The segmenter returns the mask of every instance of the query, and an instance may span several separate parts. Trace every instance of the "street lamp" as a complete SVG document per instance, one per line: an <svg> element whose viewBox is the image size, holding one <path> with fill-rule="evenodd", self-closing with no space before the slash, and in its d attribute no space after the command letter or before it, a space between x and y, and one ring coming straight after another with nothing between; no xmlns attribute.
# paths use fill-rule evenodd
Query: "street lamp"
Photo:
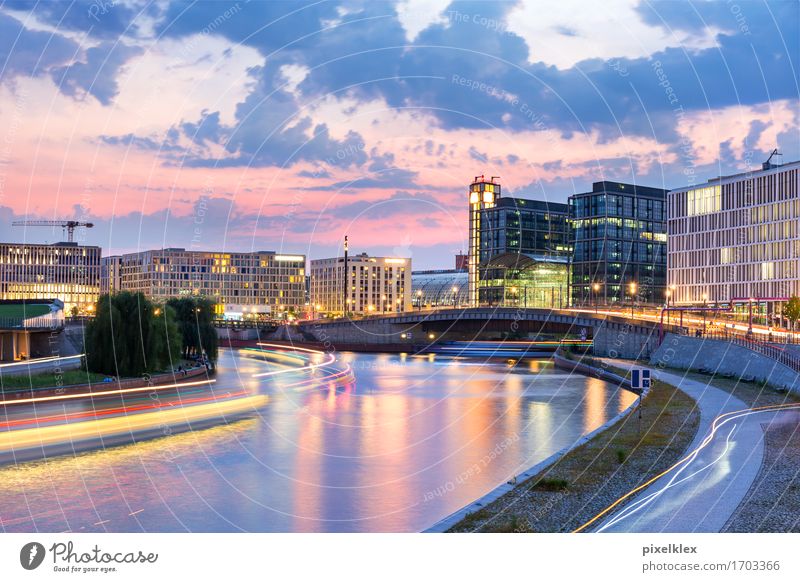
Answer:
<svg viewBox="0 0 800 582"><path fill-rule="evenodd" d="M422 290L417 290L417 295L418 311L421 311L422 299Z"/></svg>
<svg viewBox="0 0 800 582"><path fill-rule="evenodd" d="M594 294L595 312L598 313L598 293L600 289L600 287L599 283L595 282L592 286L592 287Z"/></svg>
<svg viewBox="0 0 800 582"><path fill-rule="evenodd" d="M703 335L705 335L706 331L706 308L708 296L706 292L702 294L703 306Z"/></svg>
<svg viewBox="0 0 800 582"><path fill-rule="evenodd" d="M454 286L452 287L453 299L453 306L456 307L456 301L457 297L458 287Z"/></svg>
<svg viewBox="0 0 800 582"><path fill-rule="evenodd" d="M634 314L635 296L637 288L637 284L635 282L631 282L629 285L630 292L631 298L631 318L633 318Z"/></svg>
<svg viewBox="0 0 800 582"><path fill-rule="evenodd" d="M401 310L401 299L399 298L396 299L397 309L396 307L397 312L400 312Z"/></svg>

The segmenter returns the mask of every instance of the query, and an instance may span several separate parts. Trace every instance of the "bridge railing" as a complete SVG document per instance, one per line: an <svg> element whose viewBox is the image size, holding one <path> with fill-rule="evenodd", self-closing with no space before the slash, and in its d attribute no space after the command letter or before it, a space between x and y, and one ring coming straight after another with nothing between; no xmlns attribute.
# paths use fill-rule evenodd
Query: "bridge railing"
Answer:
<svg viewBox="0 0 800 582"><path fill-rule="evenodd" d="M64 318L50 314L40 316L27 318L17 317L0 317L0 329L11 330L57 329L63 327L65 322Z"/></svg>

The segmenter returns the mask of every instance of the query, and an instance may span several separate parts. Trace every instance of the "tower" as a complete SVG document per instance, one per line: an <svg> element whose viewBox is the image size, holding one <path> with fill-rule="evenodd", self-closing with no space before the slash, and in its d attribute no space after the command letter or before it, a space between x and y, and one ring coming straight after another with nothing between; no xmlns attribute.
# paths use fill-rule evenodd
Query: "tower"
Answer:
<svg viewBox="0 0 800 582"><path fill-rule="evenodd" d="M500 179L494 175L488 180L482 175L475 178L469 189L469 239L468 268L469 306L474 307L478 306L478 289L480 256L481 238L481 210L494 207L501 193L501 186L495 181Z"/></svg>

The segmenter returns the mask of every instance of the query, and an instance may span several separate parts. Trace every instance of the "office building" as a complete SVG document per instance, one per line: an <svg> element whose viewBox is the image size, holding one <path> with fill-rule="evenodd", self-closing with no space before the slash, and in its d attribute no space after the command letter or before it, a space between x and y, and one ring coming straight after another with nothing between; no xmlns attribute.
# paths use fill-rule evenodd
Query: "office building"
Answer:
<svg viewBox="0 0 800 582"><path fill-rule="evenodd" d="M469 224L468 297L470 305L541 307L553 308L567 306L569 302L569 262L572 250L568 204L501 196L501 186L495 177L488 179L479 175L469 187Z"/></svg>
<svg viewBox="0 0 800 582"><path fill-rule="evenodd" d="M103 258L102 291L109 293L122 291L139 292L156 301L164 301L173 297L202 295L211 299L217 304L217 315L224 316L226 311L241 313L247 311L261 315L271 313L273 317L301 313L306 309L305 256L280 254L270 251L243 253L186 250L182 248L166 248Z"/></svg>
<svg viewBox="0 0 800 582"><path fill-rule="evenodd" d="M317 314L341 315L345 312L354 315L387 313L405 311L411 309L411 259L396 257L372 257L365 253L352 256L348 256L346 274L344 257L310 260L310 293L312 306Z"/></svg>
<svg viewBox="0 0 800 582"><path fill-rule="evenodd" d="M99 296L100 284L101 248L93 246L82 246L75 243L64 242L55 244L32 244L0 243L0 300L49 300L56 299L63 303L64 312L68 315L92 313Z"/></svg>
<svg viewBox="0 0 800 582"><path fill-rule="evenodd" d="M569 201L574 237L574 251L572 261L572 299L575 306L634 304L663 304L666 298L667 234L665 206L667 190L632 184L603 181L593 184L592 191L573 195Z"/></svg>
<svg viewBox="0 0 800 582"><path fill-rule="evenodd" d="M668 196L668 281L675 304L696 306L706 304L729 307L734 314L745 315L754 309L758 321L764 323L775 320L780 314L782 306L791 296L800 294L800 271L798 263L800 256L800 161L778 166L767 160L760 170L711 179L706 184L672 190Z"/></svg>

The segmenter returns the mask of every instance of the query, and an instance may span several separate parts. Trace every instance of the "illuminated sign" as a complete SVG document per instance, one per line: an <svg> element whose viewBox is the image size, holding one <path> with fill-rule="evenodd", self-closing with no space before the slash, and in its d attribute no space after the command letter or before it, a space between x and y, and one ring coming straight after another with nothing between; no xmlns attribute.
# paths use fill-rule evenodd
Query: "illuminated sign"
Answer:
<svg viewBox="0 0 800 582"><path fill-rule="evenodd" d="M305 257L301 255L276 255L274 260L281 262L295 262L304 261Z"/></svg>

